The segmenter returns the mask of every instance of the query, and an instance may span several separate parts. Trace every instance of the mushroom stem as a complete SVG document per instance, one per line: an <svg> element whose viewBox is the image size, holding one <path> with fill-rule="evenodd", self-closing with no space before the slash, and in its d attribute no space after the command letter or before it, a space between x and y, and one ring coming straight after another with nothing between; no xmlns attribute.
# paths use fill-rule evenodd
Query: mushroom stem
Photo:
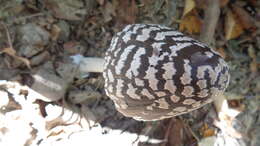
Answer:
<svg viewBox="0 0 260 146"><path fill-rule="evenodd" d="M80 74L85 74L91 72L99 72L97 73L103 72L104 68L104 64L105 60L103 58L95 57L85 57L81 55L75 55L70 57L72 58L74 63L80 66L79 67Z"/></svg>

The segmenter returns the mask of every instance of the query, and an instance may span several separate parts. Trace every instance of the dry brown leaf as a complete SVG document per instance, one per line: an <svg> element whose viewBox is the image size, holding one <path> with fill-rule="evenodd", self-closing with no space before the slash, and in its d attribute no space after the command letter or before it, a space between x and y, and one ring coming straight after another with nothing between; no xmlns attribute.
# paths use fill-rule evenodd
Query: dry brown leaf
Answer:
<svg viewBox="0 0 260 146"><path fill-rule="evenodd" d="M225 60L226 56L227 56L225 51L224 48L218 48L216 49L219 54L220 52L221 58L222 56Z"/></svg>
<svg viewBox="0 0 260 146"><path fill-rule="evenodd" d="M246 11L242 8L236 5L232 5L232 10L234 15L236 16L235 19L237 19L238 23L240 23L243 28L247 30L255 30L256 28L254 20L248 13L247 11Z"/></svg>
<svg viewBox="0 0 260 146"><path fill-rule="evenodd" d="M47 138L59 135L63 133L65 133L65 131L64 130L60 130L58 131L52 131L47 137Z"/></svg>
<svg viewBox="0 0 260 146"><path fill-rule="evenodd" d="M224 7L228 4L229 0L220 0L220 7L223 8Z"/></svg>
<svg viewBox="0 0 260 146"><path fill-rule="evenodd" d="M252 58L252 62L250 64L250 69L252 73L256 73L258 70L257 63L256 59L257 61L256 57L257 59L256 53L252 45L248 48L248 55Z"/></svg>
<svg viewBox="0 0 260 146"><path fill-rule="evenodd" d="M185 5L183 15L184 16L194 9L196 5L195 6L195 1L193 0L185 0Z"/></svg>
<svg viewBox="0 0 260 146"><path fill-rule="evenodd" d="M48 115L46 111L46 107L48 104L48 103L42 100L37 99L35 102L35 103L39 105L39 109L42 117L44 117L44 118Z"/></svg>
<svg viewBox="0 0 260 146"><path fill-rule="evenodd" d="M231 13L233 12L229 10L226 15L225 20L225 36L226 40L228 40L236 38L240 36L244 31L242 25L237 22L233 13Z"/></svg>
<svg viewBox="0 0 260 146"><path fill-rule="evenodd" d="M209 137L214 135L215 134L215 130L210 128L209 127L207 124L205 124L201 127L200 132L202 133L203 137Z"/></svg>
<svg viewBox="0 0 260 146"><path fill-rule="evenodd" d="M63 115L60 115L60 116L52 120L46 122L46 129L49 130L50 130L58 126L62 126L67 124L65 124L66 122L60 117Z"/></svg>
<svg viewBox="0 0 260 146"><path fill-rule="evenodd" d="M36 56L34 56L34 57L30 59L30 62L32 66L39 65L42 63L46 62L45 61L50 59L50 57L51 57L49 52L47 51L43 51L45 52L42 52Z"/></svg>
<svg viewBox="0 0 260 146"><path fill-rule="evenodd" d="M27 58L22 57L15 55L16 56L12 56L14 57L21 61L30 69L31 69L30 62Z"/></svg>
<svg viewBox="0 0 260 146"><path fill-rule="evenodd" d="M0 51L3 53L5 53L11 56L13 56L17 53L16 52L13 48L9 47L6 48L4 48L4 49Z"/></svg>
<svg viewBox="0 0 260 146"><path fill-rule="evenodd" d="M65 51L69 53L71 55L78 53L79 53L79 49L77 49L77 47L79 44L79 42L74 41L71 41L64 43L63 47Z"/></svg>
<svg viewBox="0 0 260 146"><path fill-rule="evenodd" d="M250 69L252 73L256 73L258 70L258 66L256 61L252 61L250 64Z"/></svg>
<svg viewBox="0 0 260 146"><path fill-rule="evenodd" d="M118 12L117 13L119 17L123 23L131 24L135 23L136 19L136 16L138 12L138 10L135 0L125 1L127 0L120 0L117 8Z"/></svg>
<svg viewBox="0 0 260 146"><path fill-rule="evenodd" d="M215 131L212 129L207 129L203 131L203 137L209 137L215 135Z"/></svg>
<svg viewBox="0 0 260 146"><path fill-rule="evenodd" d="M21 61L30 69L31 69L30 62L27 58L21 57L16 55L16 52L13 48L10 47L6 48L5 48L0 52L5 53L11 56L16 59L20 60Z"/></svg>
<svg viewBox="0 0 260 146"><path fill-rule="evenodd" d="M192 10L192 11L184 16L181 20L179 29L181 32L186 31L190 34L192 34L199 33L201 30L202 22L201 20L197 14L198 13L194 10Z"/></svg>
<svg viewBox="0 0 260 146"><path fill-rule="evenodd" d="M60 34L61 30L62 29L58 27L60 26L54 24L51 29L51 39L55 41L57 40Z"/></svg>
<svg viewBox="0 0 260 146"><path fill-rule="evenodd" d="M256 60L256 56L257 58L256 53L253 46L251 44L248 48L248 55L254 60Z"/></svg>

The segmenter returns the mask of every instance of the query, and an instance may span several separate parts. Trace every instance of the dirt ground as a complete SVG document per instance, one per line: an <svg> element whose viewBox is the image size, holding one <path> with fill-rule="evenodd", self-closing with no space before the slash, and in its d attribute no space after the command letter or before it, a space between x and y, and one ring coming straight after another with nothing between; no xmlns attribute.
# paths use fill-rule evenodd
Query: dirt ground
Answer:
<svg viewBox="0 0 260 146"><path fill-rule="evenodd" d="M260 146L260 33L260 1L254 0L190 0L163 0L159 1L153 0L43 0L0 0L0 145L6 146L55 145L103 145L126 146L130 145L147 146L206 146L210 145L227 146ZM213 104L209 104L199 109L187 114L160 121L148 122L139 121L125 117L116 110L113 103L105 94L103 86L104 82L101 73L78 73L78 67L72 59L81 56L103 58L114 34L122 29L126 24L145 23L159 24L171 27L210 45L224 57L230 68L231 80L225 95L231 108L239 113L234 119L225 119L225 123L219 122Z"/></svg>

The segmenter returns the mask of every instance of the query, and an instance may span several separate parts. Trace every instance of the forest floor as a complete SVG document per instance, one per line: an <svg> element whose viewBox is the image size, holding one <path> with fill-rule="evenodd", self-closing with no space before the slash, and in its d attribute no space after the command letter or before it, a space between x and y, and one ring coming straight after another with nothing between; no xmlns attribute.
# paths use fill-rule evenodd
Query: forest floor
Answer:
<svg viewBox="0 0 260 146"><path fill-rule="evenodd" d="M0 145L7 146L38 145L42 146L57 145L103 145L126 146L130 145L147 146L206 146L215 144L221 146L260 146L260 140L260 1L254 0L197 0L100 0L46 0L42 1L36 0L0 0L0 133ZM125 25L134 23L149 23L165 25L171 27L208 44L221 54L229 64L231 77L230 85L225 93L229 106L240 113L233 119L227 119L227 123L218 122L218 118L214 111L213 104L209 104L200 109L184 115L154 122L144 122L125 117L116 110L113 103L105 94L103 86L104 82L101 73L90 73L82 75L74 75L75 65L70 57L77 55L92 57L103 57L114 34L122 29Z"/></svg>

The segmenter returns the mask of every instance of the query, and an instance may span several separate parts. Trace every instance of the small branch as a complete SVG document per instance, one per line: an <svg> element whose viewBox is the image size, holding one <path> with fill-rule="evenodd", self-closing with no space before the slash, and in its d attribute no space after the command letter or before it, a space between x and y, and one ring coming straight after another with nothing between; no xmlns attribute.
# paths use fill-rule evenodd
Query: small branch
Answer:
<svg viewBox="0 0 260 146"><path fill-rule="evenodd" d="M13 49L12 41L10 35L7 25L5 23L1 22L1 23L3 26L6 32L6 34L8 41L9 47Z"/></svg>
<svg viewBox="0 0 260 146"><path fill-rule="evenodd" d="M202 28L202 29L199 40L209 45L212 45L214 42L214 37L215 31L219 17L220 13L220 7L219 0L207 0L207 7L205 11L205 15L204 22Z"/></svg>

